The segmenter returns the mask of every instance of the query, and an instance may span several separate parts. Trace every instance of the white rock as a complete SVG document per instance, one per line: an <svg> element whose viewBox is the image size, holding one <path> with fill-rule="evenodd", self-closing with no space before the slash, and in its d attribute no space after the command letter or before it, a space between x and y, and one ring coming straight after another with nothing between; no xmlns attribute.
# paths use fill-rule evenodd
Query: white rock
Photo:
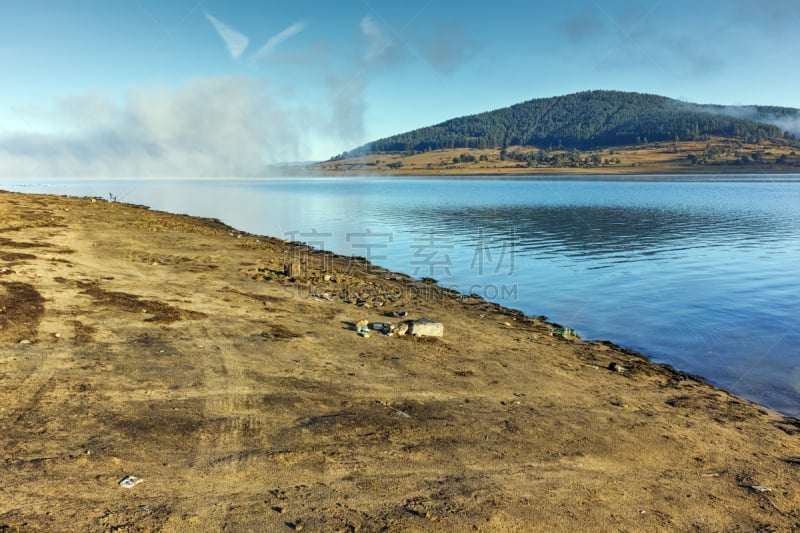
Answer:
<svg viewBox="0 0 800 533"><path fill-rule="evenodd" d="M426 336L443 337L443 324L426 319L421 319L410 322L408 333L415 336Z"/></svg>
<svg viewBox="0 0 800 533"><path fill-rule="evenodd" d="M123 478L119 483L119 485L125 488L131 488L137 485L143 481L143 480L137 477L132 475L128 475Z"/></svg>

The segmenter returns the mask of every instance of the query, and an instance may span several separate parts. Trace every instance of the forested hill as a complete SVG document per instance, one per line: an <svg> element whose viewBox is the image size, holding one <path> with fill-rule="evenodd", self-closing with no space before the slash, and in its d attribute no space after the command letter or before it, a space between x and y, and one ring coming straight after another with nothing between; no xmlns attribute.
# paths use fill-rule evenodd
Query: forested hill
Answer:
<svg viewBox="0 0 800 533"><path fill-rule="evenodd" d="M692 140L708 135L736 138L750 142L781 138L795 139L793 134L771 124L800 123L800 109L774 107L698 105L654 95L613 91L591 91L529 101L498 110L452 119L440 124L415 130L375 141L334 158L346 158L375 153L398 152L422 152L435 149L462 148L503 148L511 146L533 146L541 148L572 148L583 149L618 146L660 141Z"/></svg>

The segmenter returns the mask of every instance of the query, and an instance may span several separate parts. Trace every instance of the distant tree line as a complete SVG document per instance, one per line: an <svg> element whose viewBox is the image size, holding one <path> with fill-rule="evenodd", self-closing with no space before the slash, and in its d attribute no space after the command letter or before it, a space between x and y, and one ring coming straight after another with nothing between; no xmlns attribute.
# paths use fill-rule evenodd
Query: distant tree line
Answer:
<svg viewBox="0 0 800 533"><path fill-rule="evenodd" d="M469 148L481 149L532 146L553 149L580 150L666 141L672 142L701 139L710 136L734 137L747 142L762 142L768 139L783 139L794 142L794 137L775 126L729 115L730 108L686 103L656 95L611 91L591 91L556 97L533 100L498 110L452 119L440 124L381 139L335 157L339 159L381 152L419 153L431 150ZM752 114L757 114L800 117L796 109L769 107L746 108Z"/></svg>

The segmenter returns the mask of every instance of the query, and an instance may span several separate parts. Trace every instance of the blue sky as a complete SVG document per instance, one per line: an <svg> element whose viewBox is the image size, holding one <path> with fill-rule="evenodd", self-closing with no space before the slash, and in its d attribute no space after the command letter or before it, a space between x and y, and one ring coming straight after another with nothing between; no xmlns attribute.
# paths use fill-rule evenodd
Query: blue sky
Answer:
<svg viewBox="0 0 800 533"><path fill-rule="evenodd" d="M383 0L260 2L210 0L20 1L0 2L0 73L0 177L222 176L259 175L265 163L326 158L371 140L462 115L502 107L530 99L593 89L613 89L653 93L700 103L800 106L800 41L795 35L800 23L800 4L793 0L664 1L570 0L548 4L511 0L496 2L413 0L401 3Z"/></svg>

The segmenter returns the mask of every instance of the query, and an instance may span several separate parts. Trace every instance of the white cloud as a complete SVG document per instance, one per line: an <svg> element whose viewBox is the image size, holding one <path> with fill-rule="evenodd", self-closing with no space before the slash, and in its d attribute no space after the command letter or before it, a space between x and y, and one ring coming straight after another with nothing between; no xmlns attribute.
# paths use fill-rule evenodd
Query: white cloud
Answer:
<svg viewBox="0 0 800 533"><path fill-rule="evenodd" d="M266 81L243 77L221 77L196 80L177 87L153 87L132 91L124 103L109 110L107 100L84 99L87 109L96 104L103 106L105 115L100 123L90 116L80 117L71 112L66 128L55 128L48 132L0 133L0 178L96 177L228 177L264 175L267 164L300 159L308 153L311 135L326 135L329 118L325 113L312 113L305 107L292 104L291 96L276 93ZM61 107L74 105L75 100L62 102ZM65 118L67 114L55 113Z"/></svg>
<svg viewBox="0 0 800 533"><path fill-rule="evenodd" d="M800 113L795 112L793 113L779 114L766 111L761 111L755 106L717 106L711 108L711 111L729 116L773 125L785 131L796 135L800 135Z"/></svg>
<svg viewBox="0 0 800 533"><path fill-rule="evenodd" d="M331 95L331 105L330 122L328 126L328 130L347 144L348 150L364 140L364 117L366 109L365 98L365 82L357 76L340 77L331 75L326 82Z"/></svg>
<svg viewBox="0 0 800 533"><path fill-rule="evenodd" d="M232 58L239 59L249 44L249 40L246 36L212 16L211 14L206 11L205 16L211 23L224 42Z"/></svg>
<svg viewBox="0 0 800 533"><path fill-rule="evenodd" d="M296 22L272 37L251 57L256 60L265 58L272 54L272 53L277 46L288 39L304 30L307 25L303 22Z"/></svg>
<svg viewBox="0 0 800 533"><path fill-rule="evenodd" d="M365 58L368 62L376 60L388 54L393 46L392 40L387 37L381 27L372 16L368 15L362 18L360 24L361 32L367 43L367 48Z"/></svg>
<svg viewBox="0 0 800 533"><path fill-rule="evenodd" d="M308 64L320 83L299 85L291 78L282 78L279 86L265 79L246 76L201 78L175 86L138 87L119 100L99 93L74 96L52 106L40 103L30 110L17 110L12 122L25 129L15 132L0 124L0 178L96 177L100 178L177 177L237 177L265 175L267 164L327 157L365 142L366 91L372 69L365 69L365 62L374 67L405 60L401 49L371 16L360 19L360 30L367 50L358 57L346 57L334 70L324 54L316 54ZM222 24L207 12L207 16L225 42L232 57L243 60L247 47L248 37ZM307 27L299 21L276 34L247 59L264 58L276 52L277 47ZM444 46L439 61L448 69L460 59ZM457 31L436 34L461 43ZM418 41L423 49L428 41L421 37Z"/></svg>
<svg viewBox="0 0 800 533"><path fill-rule="evenodd" d="M206 11L205 15L225 44L228 51L233 59L238 60L247 48L250 42L247 36L219 20ZM296 22L270 38L250 58L254 60L258 60L263 59L271 55L276 48L282 43L305 29L307 23L301 22Z"/></svg>

